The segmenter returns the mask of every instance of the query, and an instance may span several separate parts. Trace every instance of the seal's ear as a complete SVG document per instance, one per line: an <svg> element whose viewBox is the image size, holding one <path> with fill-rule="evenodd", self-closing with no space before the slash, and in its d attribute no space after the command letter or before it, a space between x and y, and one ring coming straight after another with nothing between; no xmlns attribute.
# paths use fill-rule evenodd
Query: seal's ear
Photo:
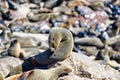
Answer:
<svg viewBox="0 0 120 80"><path fill-rule="evenodd" d="M25 72L16 80L26 80L28 76L29 77L34 71L32 70L30 71Z"/></svg>

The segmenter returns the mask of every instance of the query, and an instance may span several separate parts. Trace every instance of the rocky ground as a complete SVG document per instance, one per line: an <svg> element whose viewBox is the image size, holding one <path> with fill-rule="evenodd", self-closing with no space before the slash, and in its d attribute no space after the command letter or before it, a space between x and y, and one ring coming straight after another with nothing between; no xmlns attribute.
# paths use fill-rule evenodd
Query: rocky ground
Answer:
<svg viewBox="0 0 120 80"><path fill-rule="evenodd" d="M120 1L118 0L0 0L0 31L1 29L0 38L0 80L5 80L5 78L11 77L14 73L14 75L39 68L41 70L45 69L46 71L52 68L55 68L59 66L65 66L69 67L72 71L65 75L60 76L59 75L58 80L120 80L120 71L119 73L120 67L120 34L119 36L120 28ZM19 68L15 72L14 71L18 65L25 63L26 59L29 59L29 61L34 60L33 57L49 49L48 39L50 31L55 28L63 28L67 29L72 33L74 41L74 46L73 48L72 55L64 60L56 62L53 66L53 64L45 65L40 65L33 62L30 62L30 64L26 66L22 66L22 69L27 68L24 72L24 70L19 72ZM39 79L34 79L37 80L42 80L43 78ZM46 73L46 77L50 73ZM31 67L28 69L27 66ZM54 80L52 79L54 78L50 79L48 80ZM25 79L21 79L19 80L23 80ZM16 80L18 79L13 79Z"/></svg>

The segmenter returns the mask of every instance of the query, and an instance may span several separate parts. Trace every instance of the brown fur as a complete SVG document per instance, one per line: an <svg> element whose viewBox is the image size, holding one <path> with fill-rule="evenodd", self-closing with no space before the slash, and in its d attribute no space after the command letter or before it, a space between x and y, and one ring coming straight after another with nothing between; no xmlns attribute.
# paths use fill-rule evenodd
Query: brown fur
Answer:
<svg viewBox="0 0 120 80"><path fill-rule="evenodd" d="M0 80L4 80L5 77L1 71L0 74Z"/></svg>
<svg viewBox="0 0 120 80"><path fill-rule="evenodd" d="M74 46L73 41L73 37L70 31L66 29L62 28L58 28L60 29L53 29L50 34L49 39L49 48L53 53L51 57L49 58L53 58L59 60L63 60L70 56L72 52L73 48L73 44Z"/></svg>
<svg viewBox="0 0 120 80"><path fill-rule="evenodd" d="M87 37L83 38L77 39L75 40L75 44L77 44L87 46L95 46L99 48L103 48L104 45L100 39L95 37Z"/></svg>
<svg viewBox="0 0 120 80"><path fill-rule="evenodd" d="M16 40L11 41L10 48L9 46L8 53L9 55L19 58L24 58L24 54L25 54L24 50L21 49L21 46L18 39L14 39Z"/></svg>
<svg viewBox="0 0 120 80"><path fill-rule="evenodd" d="M11 42L9 50L8 48L8 53L13 56L18 58L20 54L20 45L17 39L16 39L12 41Z"/></svg>
<svg viewBox="0 0 120 80"><path fill-rule="evenodd" d="M60 75L66 73L68 73L72 71L70 68L63 66L59 66L61 67L58 67L46 70L35 69L30 71L25 72L22 74L14 75L7 78L6 80L57 80Z"/></svg>

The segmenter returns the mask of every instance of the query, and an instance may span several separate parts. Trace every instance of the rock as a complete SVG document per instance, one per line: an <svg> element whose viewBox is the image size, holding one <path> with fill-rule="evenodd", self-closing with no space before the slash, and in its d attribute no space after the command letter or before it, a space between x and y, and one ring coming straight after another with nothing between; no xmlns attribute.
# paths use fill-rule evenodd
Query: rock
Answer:
<svg viewBox="0 0 120 80"><path fill-rule="evenodd" d="M14 57L10 57L6 56L8 57L0 58L0 70L1 74L0 75L2 75L3 74L5 78L13 68L21 64L23 62L19 59Z"/></svg>
<svg viewBox="0 0 120 80"><path fill-rule="evenodd" d="M66 75L66 79L64 76L63 80L101 80L105 79L110 80L119 80L120 76L119 77L120 73L116 70L114 69L109 66L106 65L106 67L102 65L101 65L98 63L94 61L93 61L88 57L82 54L74 53L73 51L73 55L67 59L61 62L56 63L54 66L63 65L67 66L71 68L73 72L71 72L75 75L68 75L68 78ZM73 76L74 77L73 79L69 76ZM87 79L84 79L85 77ZM79 79L78 77L79 75ZM81 79L82 77L83 79Z"/></svg>
<svg viewBox="0 0 120 80"><path fill-rule="evenodd" d="M100 26L100 30L102 30L105 26L106 28L105 23L108 19L109 17L107 13L103 10L98 11L94 11L88 7L86 6L81 6L77 8L77 12L79 13L79 16L74 18L73 19L77 18L76 19L76 20L80 20L81 23L84 23L85 26L83 27L87 27L90 26L94 31L96 29L96 25L99 24Z"/></svg>
<svg viewBox="0 0 120 80"><path fill-rule="evenodd" d="M27 4L23 4L23 5L18 6L18 10L13 13L16 18L18 19L22 18L26 18L26 16L30 11L29 7L31 6Z"/></svg>

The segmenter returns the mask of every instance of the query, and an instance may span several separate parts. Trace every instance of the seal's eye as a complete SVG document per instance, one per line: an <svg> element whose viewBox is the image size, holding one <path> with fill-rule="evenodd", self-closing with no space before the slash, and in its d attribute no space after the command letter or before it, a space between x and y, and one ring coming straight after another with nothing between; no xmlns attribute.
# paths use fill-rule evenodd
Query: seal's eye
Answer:
<svg viewBox="0 0 120 80"><path fill-rule="evenodd" d="M54 44L52 44L52 48L55 48Z"/></svg>
<svg viewBox="0 0 120 80"><path fill-rule="evenodd" d="M53 40L54 42L54 37Z"/></svg>

